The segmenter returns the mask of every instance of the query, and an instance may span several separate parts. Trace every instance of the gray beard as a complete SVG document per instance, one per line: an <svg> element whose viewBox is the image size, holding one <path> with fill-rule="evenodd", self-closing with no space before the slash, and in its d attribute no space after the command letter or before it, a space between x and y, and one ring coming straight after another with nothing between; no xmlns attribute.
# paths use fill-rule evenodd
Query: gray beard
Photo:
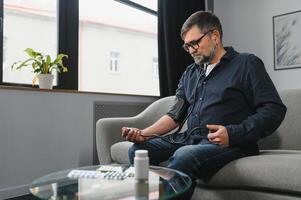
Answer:
<svg viewBox="0 0 301 200"><path fill-rule="evenodd" d="M211 56L199 55L201 56L197 56L193 57L194 60L196 64L200 65L205 64L210 62L211 58Z"/></svg>
<svg viewBox="0 0 301 200"><path fill-rule="evenodd" d="M193 57L194 60L196 64L200 65L205 64L209 64L211 61L215 53L215 51L216 47L214 47L211 51L208 56L206 55L198 55Z"/></svg>

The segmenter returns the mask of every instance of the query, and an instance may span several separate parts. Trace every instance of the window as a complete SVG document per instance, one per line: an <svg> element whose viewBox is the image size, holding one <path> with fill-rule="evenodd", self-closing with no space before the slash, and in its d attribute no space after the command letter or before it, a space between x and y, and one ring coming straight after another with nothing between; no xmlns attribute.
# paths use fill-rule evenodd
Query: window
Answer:
<svg viewBox="0 0 301 200"><path fill-rule="evenodd" d="M6 61L6 53L7 49L6 51L7 45L7 37L5 36L3 36L3 63L7 62Z"/></svg>
<svg viewBox="0 0 301 200"><path fill-rule="evenodd" d="M11 70L11 66L14 62L25 59L25 49L29 47L41 52L49 53L52 58L58 53L64 53L70 56L65 64L69 67L68 73L59 74L57 78L57 87L68 89L78 89L84 91L159 96L159 76L154 76L156 63L150 63L153 57L157 57L157 18L156 13L157 1L152 1L142 4L142 0L104 0L100 1L88 0L75 0L71 1L65 0L46 0L42 1L36 0L2 0L0 14L3 15L3 31L0 41L3 46L0 58L3 62L0 68L0 84L15 85L25 85L30 86L34 75L29 67L20 71Z"/></svg>
<svg viewBox="0 0 301 200"><path fill-rule="evenodd" d="M3 0L3 6L4 10L3 15L4 33L3 42L3 49L2 82L7 83L28 84L32 84L33 74L30 68L20 70L22 71L11 70L11 66L15 61L24 60L25 56L26 56L24 50L29 47L45 53L49 53L53 58L57 53L57 26L57 0L47 0L43 1L35 0Z"/></svg>
<svg viewBox="0 0 301 200"><path fill-rule="evenodd" d="M130 94L159 96L159 78L154 78L150 61L153 57L157 57L157 16L145 12L116 1L108 0L97 1L91 0L79 0L79 53L79 89L83 91L104 92L109 93ZM108 63L110 63L109 67L110 71L118 74L118 76L112 76L113 73L108 73ZM151 1L154 5L158 1Z"/></svg>
<svg viewBox="0 0 301 200"><path fill-rule="evenodd" d="M118 61L119 53L117 52L111 52L110 55L110 72L114 73L118 73L119 72L118 67Z"/></svg>
<svg viewBox="0 0 301 200"><path fill-rule="evenodd" d="M159 74L158 69L158 57L153 57L152 63L153 75L153 76L158 78Z"/></svg>

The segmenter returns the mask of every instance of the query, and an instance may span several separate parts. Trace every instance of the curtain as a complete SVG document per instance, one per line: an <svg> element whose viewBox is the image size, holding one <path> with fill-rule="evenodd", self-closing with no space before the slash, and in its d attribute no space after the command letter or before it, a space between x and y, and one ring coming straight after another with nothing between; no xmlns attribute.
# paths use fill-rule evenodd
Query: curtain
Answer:
<svg viewBox="0 0 301 200"><path fill-rule="evenodd" d="M204 0L158 0L158 53L159 69L160 91L161 97L165 97L167 96L174 95L180 78L182 74L185 70L187 66L193 62L193 60L189 54L182 49L183 42L180 36L180 31L183 24L188 17L193 13L199 10L205 10L205 4Z"/></svg>

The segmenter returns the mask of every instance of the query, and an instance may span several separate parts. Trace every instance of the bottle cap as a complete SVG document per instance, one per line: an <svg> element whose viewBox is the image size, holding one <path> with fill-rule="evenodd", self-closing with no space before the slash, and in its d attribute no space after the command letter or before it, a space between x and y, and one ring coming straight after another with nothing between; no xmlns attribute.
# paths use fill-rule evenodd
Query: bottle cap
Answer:
<svg viewBox="0 0 301 200"><path fill-rule="evenodd" d="M135 152L135 156L138 157L147 157L148 155L148 151L146 150L136 150Z"/></svg>

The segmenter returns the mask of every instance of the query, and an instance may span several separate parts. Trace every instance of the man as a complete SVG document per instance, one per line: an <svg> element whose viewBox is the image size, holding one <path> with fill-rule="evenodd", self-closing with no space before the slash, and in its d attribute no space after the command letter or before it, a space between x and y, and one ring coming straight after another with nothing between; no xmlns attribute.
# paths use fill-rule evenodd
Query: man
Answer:
<svg viewBox="0 0 301 200"><path fill-rule="evenodd" d="M271 134L276 130L284 118L286 109L265 69L263 62L255 55L237 52L231 47L223 47L222 40L222 28L219 20L213 13L198 11L190 16L182 26L181 36L184 41L183 47L193 58L195 63L187 67L180 80L177 91L174 105L169 112L152 125L142 130L135 128L122 127L122 135L129 141L135 142L129 151L130 162L133 163L134 151L138 149L148 149L150 158L150 164L157 165L162 161L169 160L168 167L182 171L190 176L193 181L193 188L188 195L190 199L197 178L206 179L230 161L243 157L258 154L258 140ZM167 136L160 136L182 125L187 118L188 130L183 133L177 133Z"/></svg>

